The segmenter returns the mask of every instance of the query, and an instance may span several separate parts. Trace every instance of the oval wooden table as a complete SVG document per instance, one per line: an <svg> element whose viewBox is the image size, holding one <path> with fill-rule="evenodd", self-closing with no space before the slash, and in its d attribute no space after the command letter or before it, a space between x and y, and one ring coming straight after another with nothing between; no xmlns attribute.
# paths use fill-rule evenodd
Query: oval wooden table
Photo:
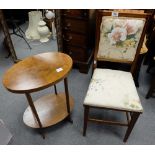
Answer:
<svg viewBox="0 0 155 155"><path fill-rule="evenodd" d="M3 85L10 91L14 93L23 93L26 95L29 105L25 111L23 116L23 120L26 125L33 128L37 128L41 129L41 133L44 139L45 137L42 131L43 128L48 127L57 123L61 121L67 117L71 121L70 113L73 108L73 98L69 96L68 88L67 77L72 67L72 59L67 55L63 53L59 52L47 52L49 53L44 53L32 56L25 59L12 66L3 76ZM46 88L53 85L54 85L55 94L50 94L42 97L33 103L30 93L38 91ZM55 84L62 80L64 80L65 93L58 93Z"/></svg>

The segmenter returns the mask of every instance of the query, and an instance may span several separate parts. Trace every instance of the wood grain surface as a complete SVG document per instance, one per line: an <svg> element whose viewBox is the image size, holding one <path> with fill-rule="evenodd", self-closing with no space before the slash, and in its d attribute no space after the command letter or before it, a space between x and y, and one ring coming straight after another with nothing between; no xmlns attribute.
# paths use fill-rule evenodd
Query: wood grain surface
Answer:
<svg viewBox="0 0 155 155"><path fill-rule="evenodd" d="M3 77L3 83L6 88L10 91L14 93L29 93L44 89L58 82L67 76L70 71L72 67L72 61L71 57L66 54L59 52L46 52L48 53L44 53L32 56L25 59L14 65L7 71L6 72ZM62 68L63 70L59 72L58 73L57 69Z"/></svg>
<svg viewBox="0 0 155 155"><path fill-rule="evenodd" d="M68 115L66 104L66 98L65 93L59 93L58 95L52 94L47 95L42 97L36 101L34 103L36 109L42 125L44 127L42 128L48 127L57 123L61 121L67 117ZM23 120L26 125L33 128L39 128L39 126L37 122L35 117L32 112L30 106L25 110L23 117ZM69 97L70 105L70 111L72 111L73 107L73 98L71 97Z"/></svg>

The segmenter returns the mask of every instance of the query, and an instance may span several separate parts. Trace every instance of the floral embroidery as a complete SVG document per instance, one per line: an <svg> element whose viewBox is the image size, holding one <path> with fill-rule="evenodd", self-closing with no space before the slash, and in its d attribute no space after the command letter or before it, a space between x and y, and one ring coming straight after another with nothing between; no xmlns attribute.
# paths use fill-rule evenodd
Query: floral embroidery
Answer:
<svg viewBox="0 0 155 155"><path fill-rule="evenodd" d="M89 87L89 92L88 91L87 96L91 95L89 93L91 91L95 91L96 93L104 90L103 81L105 80L99 79L91 79L91 83Z"/></svg>
<svg viewBox="0 0 155 155"><path fill-rule="evenodd" d="M121 59L127 59L133 61L138 43L140 39L141 34L144 26L144 19L125 18L121 17L117 18L106 16L108 17L104 17L103 16L100 30L101 34L100 37L100 41L99 48L98 57L110 58Z"/></svg>
<svg viewBox="0 0 155 155"><path fill-rule="evenodd" d="M131 108L134 109L138 109L136 110L141 109L140 102L139 100L133 100L128 102L127 101L125 102L124 103L125 106L131 109Z"/></svg>
<svg viewBox="0 0 155 155"><path fill-rule="evenodd" d="M94 73L89 86L86 97L85 96L84 104L89 105L91 105L101 107L106 107L110 108L127 110L132 111L143 111L143 109L141 105L140 100L138 96L137 91L134 85L133 86L133 81L131 73L126 72L122 71L118 71L107 69L100 69L98 68L94 70Z"/></svg>
<svg viewBox="0 0 155 155"><path fill-rule="evenodd" d="M110 41L111 44L115 44L121 42L121 41L125 41L126 40L127 32L125 28L115 27L117 28L115 28L110 32L112 33L108 33L108 37Z"/></svg>

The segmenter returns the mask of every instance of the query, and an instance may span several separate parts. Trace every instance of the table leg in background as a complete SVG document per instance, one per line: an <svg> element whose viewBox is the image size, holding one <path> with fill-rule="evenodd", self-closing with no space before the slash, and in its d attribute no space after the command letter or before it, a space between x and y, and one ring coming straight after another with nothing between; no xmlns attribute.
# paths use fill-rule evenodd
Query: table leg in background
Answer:
<svg viewBox="0 0 155 155"><path fill-rule="evenodd" d="M65 78L64 81L65 91L66 99L66 103L68 115L68 118L71 123L73 122L70 115L70 110L69 97L68 85L67 78Z"/></svg>

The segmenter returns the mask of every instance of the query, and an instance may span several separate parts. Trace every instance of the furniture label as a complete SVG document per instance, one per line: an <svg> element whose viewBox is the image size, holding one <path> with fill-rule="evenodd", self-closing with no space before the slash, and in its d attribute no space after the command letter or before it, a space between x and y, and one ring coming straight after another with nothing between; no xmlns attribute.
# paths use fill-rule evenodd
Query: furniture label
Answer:
<svg viewBox="0 0 155 155"><path fill-rule="evenodd" d="M64 69L60 67L60 68L55 69L57 70L55 71L60 72Z"/></svg>
<svg viewBox="0 0 155 155"><path fill-rule="evenodd" d="M112 12L112 16L114 17L118 17L119 13L117 12Z"/></svg>

